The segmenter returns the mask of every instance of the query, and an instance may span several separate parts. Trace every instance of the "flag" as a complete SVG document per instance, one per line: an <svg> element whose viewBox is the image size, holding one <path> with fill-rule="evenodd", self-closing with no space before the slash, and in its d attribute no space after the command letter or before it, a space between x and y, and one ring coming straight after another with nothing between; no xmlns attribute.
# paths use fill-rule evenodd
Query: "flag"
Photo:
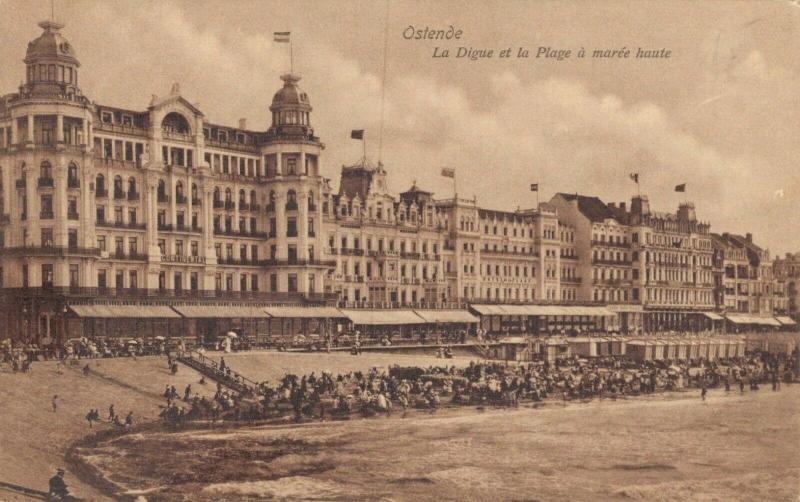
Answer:
<svg viewBox="0 0 800 502"><path fill-rule="evenodd" d="M274 42L281 43L289 43L290 41L290 32L274 32Z"/></svg>
<svg viewBox="0 0 800 502"><path fill-rule="evenodd" d="M638 184L639 182L639 173L632 173L629 175L631 180Z"/></svg>
<svg viewBox="0 0 800 502"><path fill-rule="evenodd" d="M537 183L530 185L530 190L533 192L538 192L539 188L539 184Z"/></svg>
<svg viewBox="0 0 800 502"><path fill-rule="evenodd" d="M686 190L686 183L684 183L675 186L675 192L685 192Z"/></svg>
<svg viewBox="0 0 800 502"><path fill-rule="evenodd" d="M455 178L455 169L453 168L442 168L441 175L441 176L451 178Z"/></svg>
<svg viewBox="0 0 800 502"><path fill-rule="evenodd" d="M361 130L352 130L351 133L351 139L355 139L362 140L364 139L364 131L363 129Z"/></svg>

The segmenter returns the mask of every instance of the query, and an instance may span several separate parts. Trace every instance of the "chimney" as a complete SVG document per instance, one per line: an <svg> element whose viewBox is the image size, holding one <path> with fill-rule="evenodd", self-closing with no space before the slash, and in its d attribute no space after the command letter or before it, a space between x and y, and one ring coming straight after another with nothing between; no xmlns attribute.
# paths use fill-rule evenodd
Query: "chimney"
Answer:
<svg viewBox="0 0 800 502"><path fill-rule="evenodd" d="M697 221L696 216L695 207L692 202L687 202L679 205L678 211L677 215L679 220L692 222Z"/></svg>
<svg viewBox="0 0 800 502"><path fill-rule="evenodd" d="M632 198L631 211L633 213L640 216L644 215L648 215L650 213L649 206L649 198L645 195L640 195Z"/></svg>
<svg viewBox="0 0 800 502"><path fill-rule="evenodd" d="M619 208L624 212L626 212L626 201L625 203L624 201L619 203Z"/></svg>
<svg viewBox="0 0 800 502"><path fill-rule="evenodd" d="M240 118L239 121L239 129L246 129L247 127L246 122L246 118Z"/></svg>
<svg viewBox="0 0 800 502"><path fill-rule="evenodd" d="M753 237L752 233L747 233L746 235L746 239L748 243L752 243L753 241Z"/></svg>
<svg viewBox="0 0 800 502"><path fill-rule="evenodd" d="M608 204L609 208L614 209L616 209L616 203L612 202L609 202Z"/></svg>

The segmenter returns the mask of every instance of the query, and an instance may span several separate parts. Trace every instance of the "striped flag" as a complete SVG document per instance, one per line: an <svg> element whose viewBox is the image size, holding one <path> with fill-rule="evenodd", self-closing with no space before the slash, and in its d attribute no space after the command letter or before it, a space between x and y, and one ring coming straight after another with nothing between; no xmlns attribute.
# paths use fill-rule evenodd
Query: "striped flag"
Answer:
<svg viewBox="0 0 800 502"><path fill-rule="evenodd" d="M686 190L686 183L682 183L684 184L676 185L675 188L675 192L685 192Z"/></svg>
<svg viewBox="0 0 800 502"><path fill-rule="evenodd" d="M289 43L290 41L290 32L274 32L274 42L281 43Z"/></svg>
<svg viewBox="0 0 800 502"><path fill-rule="evenodd" d="M441 175L441 176L451 178L455 178L455 169L453 168L442 168Z"/></svg>
<svg viewBox="0 0 800 502"><path fill-rule="evenodd" d="M632 173L629 175L631 180L638 184L639 182L639 173Z"/></svg>
<svg viewBox="0 0 800 502"><path fill-rule="evenodd" d="M537 183L530 185L530 191L534 192L538 192L539 188L539 184Z"/></svg>
<svg viewBox="0 0 800 502"><path fill-rule="evenodd" d="M355 139L362 140L364 139L364 131L363 129L361 130L352 130L351 133L351 139Z"/></svg>

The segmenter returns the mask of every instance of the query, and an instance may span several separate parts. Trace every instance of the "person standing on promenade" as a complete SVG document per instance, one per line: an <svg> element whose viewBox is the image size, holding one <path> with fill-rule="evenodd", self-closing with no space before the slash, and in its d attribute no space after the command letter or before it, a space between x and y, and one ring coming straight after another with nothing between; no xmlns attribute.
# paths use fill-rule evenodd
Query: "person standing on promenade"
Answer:
<svg viewBox="0 0 800 502"><path fill-rule="evenodd" d="M54 395L51 401L52 407L52 411L55 413L57 411L58 403L58 395Z"/></svg>

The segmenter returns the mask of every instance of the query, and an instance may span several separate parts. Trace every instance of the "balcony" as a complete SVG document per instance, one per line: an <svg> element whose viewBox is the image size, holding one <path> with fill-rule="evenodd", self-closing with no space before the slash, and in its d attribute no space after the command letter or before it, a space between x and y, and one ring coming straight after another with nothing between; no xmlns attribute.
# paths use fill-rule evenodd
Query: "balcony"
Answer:
<svg viewBox="0 0 800 502"><path fill-rule="evenodd" d="M287 230L286 235L288 237L297 237L298 235L296 228L295 230Z"/></svg>
<svg viewBox="0 0 800 502"><path fill-rule="evenodd" d="M194 206L201 206L201 199L192 197L194 198L191 199L191 204Z"/></svg>
<svg viewBox="0 0 800 502"><path fill-rule="evenodd" d="M127 196L127 200L130 201L139 200L140 195L138 192L132 191L128 191Z"/></svg>
<svg viewBox="0 0 800 502"><path fill-rule="evenodd" d="M232 201L230 201L226 200L224 204L225 209L228 210L234 210L235 208L235 203Z"/></svg>
<svg viewBox="0 0 800 502"><path fill-rule="evenodd" d="M161 223L159 222L157 226L157 230L160 231L173 231L173 225L171 224Z"/></svg>
<svg viewBox="0 0 800 502"><path fill-rule="evenodd" d="M112 222L105 220L99 220L94 224L98 227L123 229L142 230L146 230L146 224L133 222L129 223L125 223L121 221L116 222Z"/></svg>
<svg viewBox="0 0 800 502"><path fill-rule="evenodd" d="M53 219L54 217L54 213L51 211L41 211L40 214L40 219Z"/></svg>
<svg viewBox="0 0 800 502"><path fill-rule="evenodd" d="M6 223L10 223L10 215L8 214L0 214L0 224Z"/></svg>
<svg viewBox="0 0 800 502"><path fill-rule="evenodd" d="M316 204L310 203L308 206L308 210L309 212L318 210Z"/></svg>
<svg viewBox="0 0 800 502"><path fill-rule="evenodd" d="M111 255L114 259L136 261L148 261L148 255L135 252L132 252L127 254L122 250L116 250L113 255Z"/></svg>
<svg viewBox="0 0 800 502"><path fill-rule="evenodd" d="M342 255L357 256L362 256L364 255L364 251L362 249L348 248L340 248L340 252Z"/></svg>
<svg viewBox="0 0 800 502"><path fill-rule="evenodd" d="M273 202L271 202L265 206L266 211L269 212L274 212L275 210L275 203Z"/></svg>
<svg viewBox="0 0 800 502"><path fill-rule="evenodd" d="M54 185L54 179L51 177L42 177L38 178L38 187L43 188L52 188Z"/></svg>
<svg viewBox="0 0 800 502"><path fill-rule="evenodd" d="M26 179L24 178L20 178L22 179L17 179L15 182L15 187L19 189L23 189L26 188Z"/></svg>
<svg viewBox="0 0 800 502"><path fill-rule="evenodd" d="M127 199L126 198L126 193L121 189L114 188L114 199L119 200Z"/></svg>
<svg viewBox="0 0 800 502"><path fill-rule="evenodd" d="M295 259L287 259L283 260L273 259L265 260L258 262L260 266L268 267L285 266L318 266L330 268L336 268L336 260L324 260L314 259L304 260L293 258Z"/></svg>
<svg viewBox="0 0 800 502"><path fill-rule="evenodd" d="M601 265L624 266L629 266L633 263L629 260L612 260L596 259L592 259L592 264L597 265Z"/></svg>
<svg viewBox="0 0 800 502"><path fill-rule="evenodd" d="M255 203L251 203L250 206L250 210L254 212L260 211L261 207L260 205Z"/></svg>
<svg viewBox="0 0 800 502"><path fill-rule="evenodd" d="M604 241L592 240L591 243L592 246L602 246L619 248L626 249L630 248L631 244L627 242L616 242Z"/></svg>
<svg viewBox="0 0 800 502"><path fill-rule="evenodd" d="M65 246L26 246L24 247L16 247L4 249L4 254L11 256L57 256L79 255L88 256L100 256L100 248L63 247Z"/></svg>
<svg viewBox="0 0 800 502"><path fill-rule="evenodd" d="M72 189L76 189L80 188L80 180L76 178L68 178L67 183L68 188Z"/></svg>
<svg viewBox="0 0 800 502"><path fill-rule="evenodd" d="M293 201L290 201L285 204L285 209L288 210L296 210L298 209L298 205L297 202Z"/></svg>
<svg viewBox="0 0 800 502"><path fill-rule="evenodd" d="M581 284L583 280L579 277L563 277L559 280L564 284Z"/></svg>
<svg viewBox="0 0 800 502"><path fill-rule="evenodd" d="M223 201L215 199L213 201L213 208L216 209L221 209L225 206L224 205Z"/></svg>
<svg viewBox="0 0 800 502"><path fill-rule="evenodd" d="M240 211L246 211L250 209L250 207L248 203L241 201L239 201L238 206Z"/></svg>
<svg viewBox="0 0 800 502"><path fill-rule="evenodd" d="M169 202L169 196L164 193L158 193L157 196L157 202L161 203L165 203Z"/></svg>
<svg viewBox="0 0 800 502"><path fill-rule="evenodd" d="M105 188L99 187L98 187L94 195L98 198L103 198L108 197L108 192Z"/></svg>
<svg viewBox="0 0 800 502"><path fill-rule="evenodd" d="M187 200L187 197L183 195L179 194L177 194L175 198L177 204L185 204Z"/></svg>
<svg viewBox="0 0 800 502"><path fill-rule="evenodd" d="M410 259L420 259L420 253L414 252L409 252L401 251L400 254L401 258Z"/></svg>
<svg viewBox="0 0 800 502"><path fill-rule="evenodd" d="M79 214L76 212L70 212L67 214L67 218L70 220L75 220L75 221L79 220Z"/></svg>

